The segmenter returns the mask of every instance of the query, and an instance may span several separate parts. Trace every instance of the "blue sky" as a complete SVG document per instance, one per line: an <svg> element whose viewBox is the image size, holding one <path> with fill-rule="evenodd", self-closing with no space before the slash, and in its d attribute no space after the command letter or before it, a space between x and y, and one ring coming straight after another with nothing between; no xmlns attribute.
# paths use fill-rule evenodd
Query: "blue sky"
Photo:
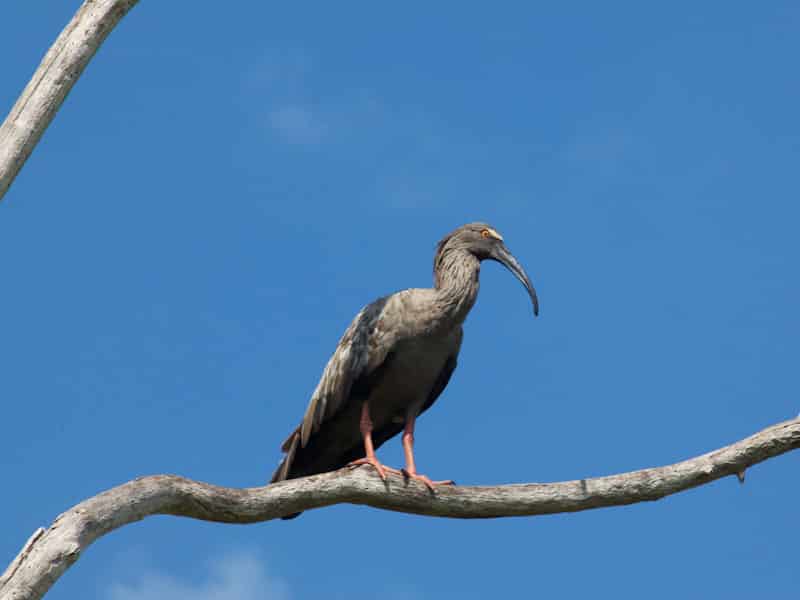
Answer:
<svg viewBox="0 0 800 600"><path fill-rule="evenodd" d="M239 3L233 8L144 1L130 13L90 64L0 207L0 254L3 266L0 354L3 418L0 461L8 492L0 497L0 563L9 562L33 530L80 500L139 475L167 472L230 486L258 486L273 472L285 434L295 425L339 336L361 305L398 288L429 286L433 247L442 234L467 221L487 220L499 230L536 283L543 310L535 321L523 289L497 264L484 266L480 299L467 322L460 364L446 392L417 428L417 458L423 473L468 484L562 480L603 475L680 460L731 442L798 413L800 207L798 203L800 7L795 3L505 3L500 9L460 3L336 6ZM298 520L237 527L158 516L122 529L93 545L47 596L54 599L202 598L293 600L312 598L564 597L693 598L786 597L798 587L796 539L799 454L780 457L751 470L744 487L731 478L654 503L568 515L480 522L438 520L345 506L310 512ZM43 54L80 3L28 0L2 4L0 106L7 112ZM379 452L388 465L402 463L398 439Z"/></svg>

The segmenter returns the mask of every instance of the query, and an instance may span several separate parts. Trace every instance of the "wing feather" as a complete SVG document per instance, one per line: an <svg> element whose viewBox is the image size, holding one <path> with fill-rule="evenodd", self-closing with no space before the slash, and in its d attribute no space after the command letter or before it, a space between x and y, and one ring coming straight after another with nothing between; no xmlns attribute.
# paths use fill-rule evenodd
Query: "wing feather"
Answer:
<svg viewBox="0 0 800 600"><path fill-rule="evenodd" d="M306 447L311 436L318 431L323 424L337 415L350 396L353 384L361 377L365 376L381 365L391 350L394 343L393 338L382 325L383 312L389 297L384 297L366 306L359 312L343 335L334 353L328 362L317 386L312 395L299 429L301 447Z"/></svg>

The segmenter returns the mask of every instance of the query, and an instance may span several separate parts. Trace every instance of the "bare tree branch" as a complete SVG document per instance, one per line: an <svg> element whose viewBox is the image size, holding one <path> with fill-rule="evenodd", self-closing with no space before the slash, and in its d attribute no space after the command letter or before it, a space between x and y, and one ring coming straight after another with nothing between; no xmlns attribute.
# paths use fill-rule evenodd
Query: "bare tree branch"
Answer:
<svg viewBox="0 0 800 600"><path fill-rule="evenodd" d="M82 72L100 46L116 25L139 0L86 0L50 48L6 119L0 128L0 201L5 194Z"/></svg>
<svg viewBox="0 0 800 600"><path fill-rule="evenodd" d="M58 578L92 542L113 530L151 515L165 514L226 523L250 523L266 521L296 512L342 503L358 504L407 513L454 518L488 518L550 514L651 501L731 475L743 476L746 469L758 463L800 447L800 421L799 417L773 426L731 445L676 464L599 478L553 483L535 483L489 487L463 487L439 488L434 496L419 482L406 483L400 476L393 476L384 484L370 468L348 469L256 488L240 489L224 488L171 475L148 476L131 481L84 501L60 515L48 529L36 531L0 579L0 600L32 600L41 598Z"/></svg>

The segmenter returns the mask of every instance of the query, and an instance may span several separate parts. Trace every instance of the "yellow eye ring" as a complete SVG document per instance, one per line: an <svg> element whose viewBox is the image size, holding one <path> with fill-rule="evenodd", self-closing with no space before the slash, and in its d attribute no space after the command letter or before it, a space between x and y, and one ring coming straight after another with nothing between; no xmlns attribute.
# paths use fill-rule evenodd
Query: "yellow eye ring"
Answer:
<svg viewBox="0 0 800 600"><path fill-rule="evenodd" d="M488 229L484 229L481 231L481 235L482 237L487 239L491 237L491 234L489 230Z"/></svg>

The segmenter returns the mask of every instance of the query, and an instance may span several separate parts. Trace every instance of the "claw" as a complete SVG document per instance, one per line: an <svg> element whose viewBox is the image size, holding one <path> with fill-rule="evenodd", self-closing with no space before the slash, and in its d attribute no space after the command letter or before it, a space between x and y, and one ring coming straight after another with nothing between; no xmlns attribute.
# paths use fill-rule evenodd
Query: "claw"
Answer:
<svg viewBox="0 0 800 600"><path fill-rule="evenodd" d="M431 493L435 493L435 486L446 485L455 485L454 480L443 480L433 481L428 476L409 471L407 468L402 468L401 472L406 480L413 479L420 481L425 485L426 485Z"/></svg>
<svg viewBox="0 0 800 600"><path fill-rule="evenodd" d="M376 470L382 480L386 481L387 477L386 472L400 474L402 471L384 465L376 459L378 458L364 457L348 463L347 467L354 468L363 465L370 465Z"/></svg>

